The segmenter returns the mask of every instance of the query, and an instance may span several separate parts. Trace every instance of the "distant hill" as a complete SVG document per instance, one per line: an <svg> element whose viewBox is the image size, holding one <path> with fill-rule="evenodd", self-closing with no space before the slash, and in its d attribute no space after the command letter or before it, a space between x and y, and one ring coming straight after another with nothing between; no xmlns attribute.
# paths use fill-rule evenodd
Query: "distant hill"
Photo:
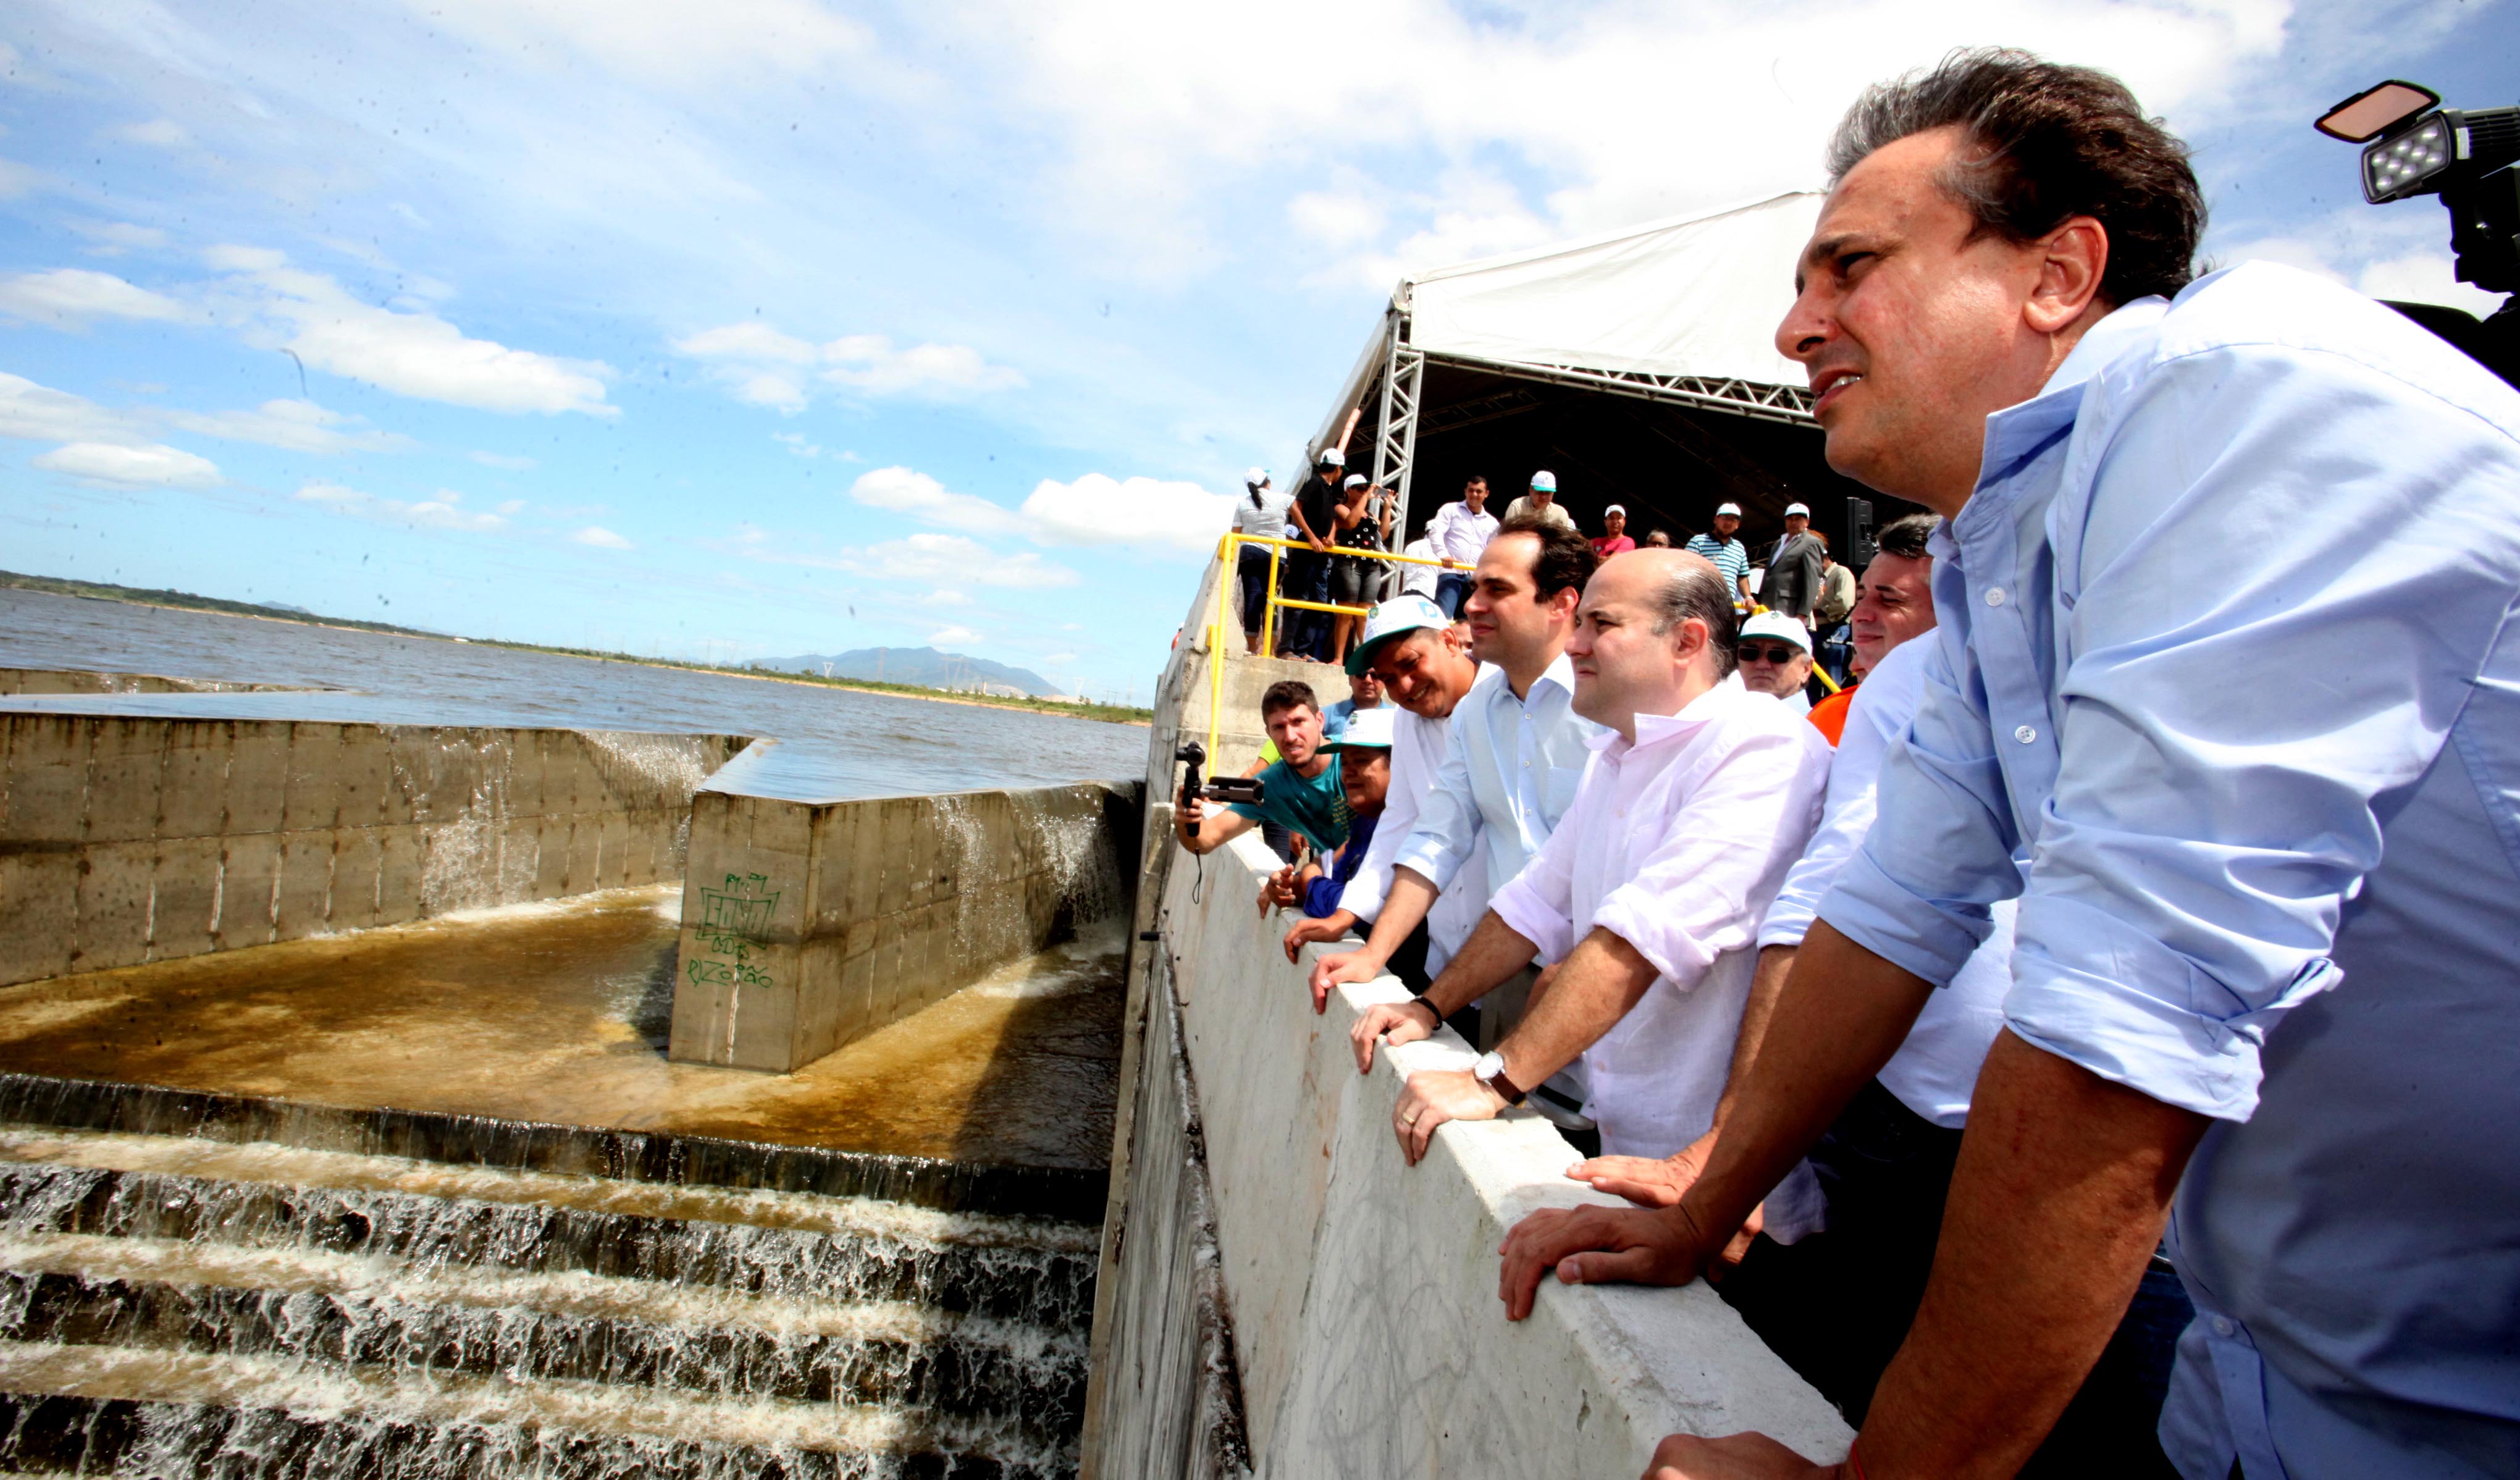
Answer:
<svg viewBox="0 0 2520 1480"><path fill-rule="evenodd" d="M1040 697L1058 692L1049 680L1030 670L924 647L913 649L872 648L832 654L812 654L752 660L751 668L939 688L1004 691Z"/></svg>

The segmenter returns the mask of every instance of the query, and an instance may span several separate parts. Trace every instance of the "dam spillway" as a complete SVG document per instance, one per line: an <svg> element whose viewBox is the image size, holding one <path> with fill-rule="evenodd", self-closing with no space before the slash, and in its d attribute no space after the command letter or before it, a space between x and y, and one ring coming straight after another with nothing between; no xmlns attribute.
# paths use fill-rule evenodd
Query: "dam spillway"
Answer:
<svg viewBox="0 0 2520 1480"><path fill-rule="evenodd" d="M694 922L682 886L590 869L585 886L423 902L422 918L204 941L206 949L153 953L147 927L104 969L47 971L0 989L0 1471L24 1474L1052 1476L1075 1474L1117 1066L1127 899L1135 793L1093 786L1082 814L1054 799L1078 787L922 800L911 832L824 869L901 877L822 902L833 962L919 985L865 1008L845 1043L782 1074L668 1058ZM0 773L0 881L13 940L79 928L85 901L26 898L21 862L108 847L173 855L158 837L98 834L108 791L49 813L11 807L13 771ZM190 732L276 754L288 787L310 790L301 723L40 715L25 734L149 735L162 758ZM201 812L209 853L261 846L233 809L168 785L161 759L151 824L177 798ZM505 785L465 790L498 847L547 835ZM714 761L685 773L681 817L650 854L655 875L681 875L691 796ZM361 828L432 823L422 786L409 814L324 820L336 856ZM564 731L480 736L484 755L562 754ZM842 915L861 894L888 922L861 939ZM964 857L1015 860L1014 872L963 871Z"/></svg>

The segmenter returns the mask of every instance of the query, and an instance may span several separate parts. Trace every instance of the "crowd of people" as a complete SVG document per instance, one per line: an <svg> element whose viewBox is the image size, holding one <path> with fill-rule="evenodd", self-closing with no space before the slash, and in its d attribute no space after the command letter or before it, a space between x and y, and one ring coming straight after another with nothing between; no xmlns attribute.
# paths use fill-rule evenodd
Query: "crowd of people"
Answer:
<svg viewBox="0 0 2520 1480"><path fill-rule="evenodd" d="M2520 1475L2520 395L2410 321L2321 279L2263 264L2193 276L2202 203L2183 147L2103 73L1980 51L1868 92L1836 132L1828 196L1777 343L1808 370L1834 469L1932 512L1890 521L1862 571L1839 566L1800 504L1756 563L1728 502L1688 542L1579 532L1544 471L1497 518L1478 478L1425 526L1434 579L1289 642L1372 687L1328 741L1311 690L1281 683L1263 703L1277 753L1260 805L1220 818L1185 794L1176 822L1193 849L1268 821L1304 839L1258 902L1295 915L1283 950L1328 941L1307 979L1317 1010L1337 987L1397 974L1413 995L1355 1021L1355 1063L1451 1024L1480 1052L1472 1068L1410 1074L1391 1118L1401 1176L1443 1126L1529 1106L1579 1148L1569 1177L1627 1203L1532 1214L1502 1250L1503 1318L1527 1318L1542 1281L1681 1283L1701 1277L1861 1430L1843 1465L1821 1465L1760 1435L1665 1440L1654 1477L2180 1474L2190 1480ZM1321 602L1348 538L1388 538L1391 513L1330 451L1292 502L1288 593ZM1841 625L1844 687L1813 706L1807 687ZM1263 604L1244 552L1245 618Z"/></svg>

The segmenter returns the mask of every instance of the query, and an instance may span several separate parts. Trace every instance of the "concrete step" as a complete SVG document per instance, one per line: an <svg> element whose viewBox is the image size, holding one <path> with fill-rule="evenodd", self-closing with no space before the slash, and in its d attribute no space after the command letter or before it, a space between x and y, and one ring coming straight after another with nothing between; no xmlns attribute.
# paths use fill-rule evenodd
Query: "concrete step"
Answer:
<svg viewBox="0 0 2520 1480"><path fill-rule="evenodd" d="M902 1207L872 1199L759 1190L738 1192L438 1165L407 1159L157 1137L0 1128L0 1234L67 1233L334 1253L540 1274L573 1273L816 1301L892 1301L1068 1331L1091 1323L1095 1232L1075 1225Z"/></svg>
<svg viewBox="0 0 2520 1480"><path fill-rule="evenodd" d="M242 1480L305 1476L382 1477L385 1480L466 1480L532 1476L539 1480L672 1475L699 1480L934 1477L938 1480L1027 1480L1074 1473L1072 1454L978 1453L950 1432L885 1412L846 1405L717 1400L582 1383L519 1381L449 1372L392 1372L314 1367L273 1360L112 1347L74 1347L0 1342L0 1464L34 1473L147 1477L211 1475Z"/></svg>
<svg viewBox="0 0 2520 1480"><path fill-rule="evenodd" d="M0 1241L0 1340L267 1357L294 1362L680 1390L708 1396L884 1406L942 1416L994 1449L1053 1447L1081 1423L1087 1350L1081 1335L895 1304L812 1305L711 1290L687 1291L597 1277L518 1275L297 1251L260 1251L71 1234Z"/></svg>

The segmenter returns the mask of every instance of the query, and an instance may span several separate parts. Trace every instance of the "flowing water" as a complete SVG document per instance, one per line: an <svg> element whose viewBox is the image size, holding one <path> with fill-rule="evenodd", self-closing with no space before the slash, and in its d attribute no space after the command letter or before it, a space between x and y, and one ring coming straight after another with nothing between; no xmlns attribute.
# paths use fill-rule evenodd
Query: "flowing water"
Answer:
<svg viewBox="0 0 2520 1480"><path fill-rule="evenodd" d="M69 668L228 682L297 685L308 691L0 697L0 707L169 715L742 735L780 740L747 791L814 800L1129 778L1143 774L1148 732L1142 727L721 674L510 650L471 644L0 589L0 667Z"/></svg>

